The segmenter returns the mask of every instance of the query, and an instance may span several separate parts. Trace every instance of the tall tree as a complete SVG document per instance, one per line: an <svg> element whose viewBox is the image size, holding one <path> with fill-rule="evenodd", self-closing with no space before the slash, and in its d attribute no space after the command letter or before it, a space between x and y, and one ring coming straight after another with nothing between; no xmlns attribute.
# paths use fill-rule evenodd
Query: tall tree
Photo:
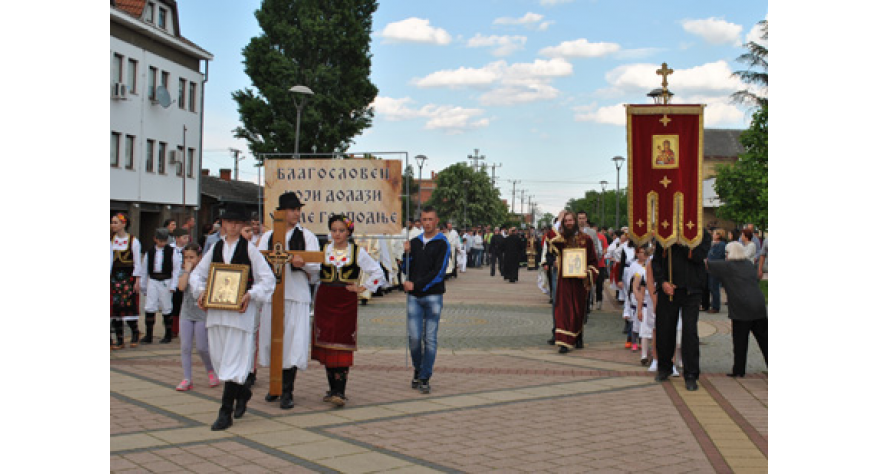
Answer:
<svg viewBox="0 0 880 474"><path fill-rule="evenodd" d="M491 179L484 171L475 171L465 163L457 163L439 172L435 179L436 188L428 202L422 205L430 205L436 208L441 220L455 221L459 226L466 225L496 225L507 220L507 209L500 197L500 191L491 185Z"/></svg>
<svg viewBox="0 0 880 474"><path fill-rule="evenodd" d="M296 85L308 86L314 93L302 111L299 146L300 153L336 153L346 151L356 136L372 124L373 110L369 107L379 91L369 78L371 66L370 40L372 17L378 6L376 0L264 0L255 15L263 32L252 39L243 50L245 71L254 86L233 92L232 97L237 103L242 125L234 129L235 137L247 139L251 153L293 153L295 145L297 111L290 88Z"/></svg>
<svg viewBox="0 0 880 474"><path fill-rule="evenodd" d="M753 223L761 229L767 230L769 221L768 202L769 198L768 187L769 180L768 175L769 154L768 149L769 138L768 121L768 108L762 107L753 116L750 128L741 134L740 140L746 150L732 166L719 167L716 174L715 189L722 204L717 212L720 217L742 223Z"/></svg>
<svg viewBox="0 0 880 474"><path fill-rule="evenodd" d="M767 92L769 83L768 68L768 47L751 40L743 46L749 51L739 56L736 60L746 65L748 70L734 72L733 76L750 85L756 86L756 89L745 89L732 93L731 98L735 103L739 103L766 108L768 104ZM768 23L766 19L757 23L761 31L761 39L765 44L768 40Z"/></svg>

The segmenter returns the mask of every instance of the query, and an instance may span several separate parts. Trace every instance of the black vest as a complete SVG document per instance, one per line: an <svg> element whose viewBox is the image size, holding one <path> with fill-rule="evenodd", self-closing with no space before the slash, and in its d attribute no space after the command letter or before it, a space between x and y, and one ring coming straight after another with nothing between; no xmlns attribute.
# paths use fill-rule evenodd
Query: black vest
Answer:
<svg viewBox="0 0 880 474"><path fill-rule="evenodd" d="M320 281L324 283L356 283L359 281L361 270L357 263L357 259L359 248L356 244L350 243L352 250L351 261L339 268L335 265L330 265L323 261L320 270ZM333 242L328 242L325 246L325 256L327 246L333 246Z"/></svg>
<svg viewBox="0 0 880 474"><path fill-rule="evenodd" d="M251 265L251 261L248 254L248 241L241 236L237 243L229 264L237 264L246 265L249 267L247 287L248 291L252 286L254 281L253 272ZM223 248L226 242L222 239L214 244L212 255L212 263L225 263L223 259Z"/></svg>
<svg viewBox="0 0 880 474"><path fill-rule="evenodd" d="M162 281L172 277L173 267L173 250L168 244L162 248L163 256L162 268L161 272L157 273L154 270L155 254L158 249L155 247L151 248L147 253L148 274L151 279Z"/></svg>

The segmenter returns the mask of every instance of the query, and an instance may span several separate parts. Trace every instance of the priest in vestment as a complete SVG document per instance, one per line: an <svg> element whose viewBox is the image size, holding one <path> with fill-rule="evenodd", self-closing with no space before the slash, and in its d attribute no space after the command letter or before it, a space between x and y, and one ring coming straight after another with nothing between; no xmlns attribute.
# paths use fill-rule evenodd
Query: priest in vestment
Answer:
<svg viewBox="0 0 880 474"><path fill-rule="evenodd" d="M551 229L549 243L551 251L557 255L555 264L559 269L562 262L563 250L574 248L585 248L587 257L587 278L565 277L560 269L556 284L556 300L554 312L555 328L555 343L559 348L559 353L566 353L575 348L578 337L583 332L586 298L588 290L598 275L598 261L592 239L578 228L575 214L565 210L562 217L558 235Z"/></svg>

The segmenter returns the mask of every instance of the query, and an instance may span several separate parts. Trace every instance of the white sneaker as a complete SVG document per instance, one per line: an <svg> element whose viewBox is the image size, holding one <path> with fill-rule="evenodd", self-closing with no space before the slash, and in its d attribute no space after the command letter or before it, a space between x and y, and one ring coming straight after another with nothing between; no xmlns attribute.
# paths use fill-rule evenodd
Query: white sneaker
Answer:
<svg viewBox="0 0 880 474"><path fill-rule="evenodd" d="M680 377L680 375L675 365L673 365L673 369L672 376L675 377Z"/></svg>
<svg viewBox="0 0 880 474"><path fill-rule="evenodd" d="M658 360L654 359L651 364L648 370L650 372L656 372L657 370L657 361Z"/></svg>

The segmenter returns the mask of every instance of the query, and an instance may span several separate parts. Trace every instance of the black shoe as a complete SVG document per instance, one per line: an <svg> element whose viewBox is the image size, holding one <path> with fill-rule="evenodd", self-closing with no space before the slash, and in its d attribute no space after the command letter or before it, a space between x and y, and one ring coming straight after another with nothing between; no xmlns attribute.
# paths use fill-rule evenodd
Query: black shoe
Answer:
<svg viewBox="0 0 880 474"><path fill-rule="evenodd" d="M234 414L234 418L241 418L245 414L247 407L247 402L252 398L252 392L249 387L244 385L239 386L238 395L235 402Z"/></svg>
<svg viewBox="0 0 880 474"><path fill-rule="evenodd" d="M648 364L648 359L646 358L642 358L641 361L641 365L643 366L647 366Z"/></svg>
<svg viewBox="0 0 880 474"><path fill-rule="evenodd" d="M278 401L279 397L278 395L274 395L267 393L267 394L264 398L265 401L270 402Z"/></svg>
<svg viewBox="0 0 880 474"><path fill-rule="evenodd" d="M233 425L232 416L235 402L239 392L244 387L228 380L224 385L221 401L221 406L218 417L211 427L211 431L217 431L224 430Z"/></svg>
<svg viewBox="0 0 880 474"><path fill-rule="evenodd" d="M565 354L569 352L570 351L567 347L563 346L560 346L558 352L558 353L563 354Z"/></svg>
<svg viewBox="0 0 880 474"><path fill-rule="evenodd" d="M419 380L419 372L420 371L416 370L411 381L411 388L414 389L418 389L420 381Z"/></svg>
<svg viewBox="0 0 880 474"><path fill-rule="evenodd" d="M420 379L419 386L420 393L425 394L429 394L431 390L430 384L428 379Z"/></svg>
<svg viewBox="0 0 880 474"><path fill-rule="evenodd" d="M729 373L725 375L729 377L734 377L734 378L738 377L739 378L743 378L745 374Z"/></svg>
<svg viewBox="0 0 880 474"><path fill-rule="evenodd" d="M149 334L144 337L145 338L140 339L139 343L142 344L152 344L153 341L152 334L147 333Z"/></svg>
<svg viewBox="0 0 880 474"><path fill-rule="evenodd" d="M555 338L551 338L547 340L547 344L550 345L555 345Z"/></svg>
<svg viewBox="0 0 880 474"><path fill-rule="evenodd" d="M213 431L218 431L225 430L233 425L233 420L229 413L225 412L221 407L221 410L216 421L212 424L211 429Z"/></svg>
<svg viewBox="0 0 880 474"><path fill-rule="evenodd" d="M582 349L584 348L584 344L582 340L577 340L575 344L575 349Z"/></svg>
<svg viewBox="0 0 880 474"><path fill-rule="evenodd" d="M698 387L696 379L686 379L685 382L686 389L689 391L694 391L698 390L699 387Z"/></svg>
<svg viewBox="0 0 880 474"><path fill-rule="evenodd" d="M163 344L170 343L172 339L172 337L170 331L165 333L165 335L159 342Z"/></svg>
<svg viewBox="0 0 880 474"><path fill-rule="evenodd" d="M654 380L657 382L663 382L668 380L671 374L667 373L662 373L658 372Z"/></svg>
<svg viewBox="0 0 880 474"><path fill-rule="evenodd" d="M290 409L294 407L293 398L293 394L295 379L297 371L297 367L291 367L293 368L282 370L282 392L280 404L280 409Z"/></svg>

